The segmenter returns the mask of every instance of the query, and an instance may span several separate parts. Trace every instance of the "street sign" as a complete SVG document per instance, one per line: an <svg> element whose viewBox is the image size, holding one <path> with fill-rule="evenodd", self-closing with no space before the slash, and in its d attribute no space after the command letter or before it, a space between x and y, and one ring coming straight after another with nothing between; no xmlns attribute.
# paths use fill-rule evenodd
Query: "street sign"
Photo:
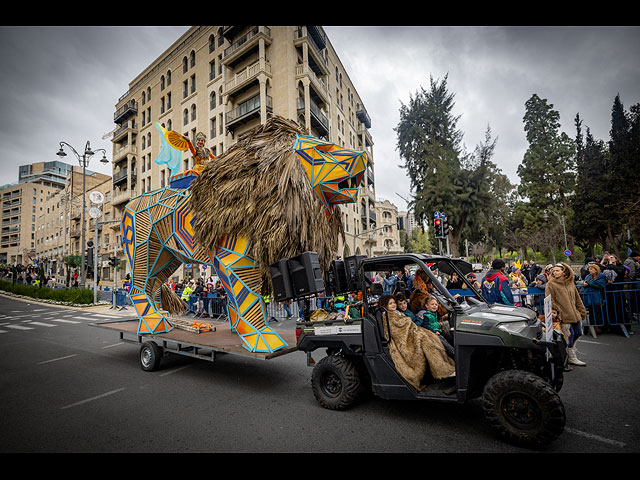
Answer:
<svg viewBox="0 0 640 480"><path fill-rule="evenodd" d="M565 256L571 256L572 251L571 253L571 251L567 249L567 250L564 251Z"/></svg>
<svg viewBox="0 0 640 480"><path fill-rule="evenodd" d="M104 196L102 192L98 191L91 191L89 195L89 199L90 199L92 203L101 204L104 202Z"/></svg>
<svg viewBox="0 0 640 480"><path fill-rule="evenodd" d="M88 212L90 217L93 218L99 218L101 215L101 209L96 207L91 207Z"/></svg>

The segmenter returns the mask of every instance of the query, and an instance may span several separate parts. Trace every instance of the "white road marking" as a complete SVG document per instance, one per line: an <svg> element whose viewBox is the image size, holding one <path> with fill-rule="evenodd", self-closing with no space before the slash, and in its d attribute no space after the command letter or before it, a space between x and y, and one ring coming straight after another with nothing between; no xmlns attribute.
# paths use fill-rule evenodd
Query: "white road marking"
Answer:
<svg viewBox="0 0 640 480"><path fill-rule="evenodd" d="M62 410L70 408L81 405L85 403L105 397L119 392L124 390L126 388L122 388L114 390L113 390L100 395L83 400L74 403L60 408Z"/></svg>
<svg viewBox="0 0 640 480"><path fill-rule="evenodd" d="M190 367L192 365L184 365L186 366L179 367L161 374L158 376L165 376L179 371L186 368Z"/></svg>
<svg viewBox="0 0 640 480"><path fill-rule="evenodd" d="M109 348L110 348L121 345L125 344L123 343L125 342L121 342L114 344L101 347L104 349Z"/></svg>
<svg viewBox="0 0 640 480"><path fill-rule="evenodd" d="M34 325L48 327L56 327L57 325L50 324L39 322L30 322L31 325Z"/></svg>
<svg viewBox="0 0 640 480"><path fill-rule="evenodd" d="M44 364L53 362L65 359L71 358L77 356L77 354L74 354L70 355L53 359L43 361L36 363L39 364Z"/></svg>
<svg viewBox="0 0 640 480"><path fill-rule="evenodd" d="M77 324L81 323L81 322L69 320L61 319L55 319L52 321L63 323Z"/></svg>
<svg viewBox="0 0 640 480"><path fill-rule="evenodd" d="M33 328L31 327L27 327L19 325L13 325L9 324L11 325L6 325L7 328L15 329L20 330L33 330Z"/></svg>
<svg viewBox="0 0 640 480"><path fill-rule="evenodd" d="M566 428L565 426L565 431L594 440L609 444L620 447L625 447L626 445L625 443L603 437L578 430L571 428Z"/></svg>

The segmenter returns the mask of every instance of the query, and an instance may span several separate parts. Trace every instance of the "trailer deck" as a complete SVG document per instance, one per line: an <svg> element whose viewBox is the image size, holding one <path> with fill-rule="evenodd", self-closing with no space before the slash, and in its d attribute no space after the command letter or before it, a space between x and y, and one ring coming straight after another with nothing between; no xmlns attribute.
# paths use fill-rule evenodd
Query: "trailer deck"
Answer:
<svg viewBox="0 0 640 480"><path fill-rule="evenodd" d="M155 342L165 353L174 353L206 360L214 361L216 354L224 353L240 355L253 358L268 360L290 353L297 350L296 343L295 330L282 330L277 333L289 345L273 353L251 352L242 345L242 341L237 333L232 332L227 322L215 322L215 330L198 333L186 330L175 328L169 332L158 334L137 334L138 318L128 320L117 320L91 323L90 326L101 328L118 332L120 339L124 342L142 345L146 342Z"/></svg>

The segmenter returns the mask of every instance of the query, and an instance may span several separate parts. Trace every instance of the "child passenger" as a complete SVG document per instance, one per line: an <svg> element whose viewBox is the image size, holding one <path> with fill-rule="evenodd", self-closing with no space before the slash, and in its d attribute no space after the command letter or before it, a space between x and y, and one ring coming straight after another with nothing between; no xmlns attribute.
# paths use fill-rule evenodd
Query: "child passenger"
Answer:
<svg viewBox="0 0 640 480"><path fill-rule="evenodd" d="M450 333L446 325L442 319L438 318L438 300L433 296L429 296L424 305L427 310L422 310L416 314L416 320L422 319L422 326L430 330L440 337L442 343L450 357L453 358L453 354L454 350L451 344L452 340Z"/></svg>
<svg viewBox="0 0 640 480"><path fill-rule="evenodd" d="M396 294L394 297L396 301L397 309L399 312L403 313L411 318L411 319L415 324L415 316L413 312L412 313L408 306L408 301L404 294Z"/></svg>

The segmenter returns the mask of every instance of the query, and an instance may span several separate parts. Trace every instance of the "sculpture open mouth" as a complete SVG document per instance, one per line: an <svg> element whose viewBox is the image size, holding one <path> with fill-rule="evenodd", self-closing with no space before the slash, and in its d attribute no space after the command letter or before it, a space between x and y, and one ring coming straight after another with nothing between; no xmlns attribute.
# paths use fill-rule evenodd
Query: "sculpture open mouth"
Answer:
<svg viewBox="0 0 640 480"><path fill-rule="evenodd" d="M298 135L293 148L310 181L313 190L321 201L329 214L333 214L336 205L355 202L357 198L358 187L362 185L367 165L367 159L366 152L346 149L332 143L322 141L314 137Z"/></svg>

